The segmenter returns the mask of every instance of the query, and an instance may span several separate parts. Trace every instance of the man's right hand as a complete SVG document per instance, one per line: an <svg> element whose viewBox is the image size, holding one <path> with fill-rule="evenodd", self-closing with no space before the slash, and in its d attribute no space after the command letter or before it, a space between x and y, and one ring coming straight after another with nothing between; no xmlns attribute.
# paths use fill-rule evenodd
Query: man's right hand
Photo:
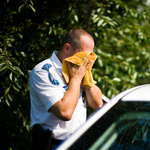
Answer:
<svg viewBox="0 0 150 150"><path fill-rule="evenodd" d="M69 62L67 62L68 64L69 71L71 78L78 79L81 81L82 81L83 77L84 77L86 72L90 65L91 65L92 61L88 62L89 60L90 54L85 60L82 65L83 66L78 66Z"/></svg>

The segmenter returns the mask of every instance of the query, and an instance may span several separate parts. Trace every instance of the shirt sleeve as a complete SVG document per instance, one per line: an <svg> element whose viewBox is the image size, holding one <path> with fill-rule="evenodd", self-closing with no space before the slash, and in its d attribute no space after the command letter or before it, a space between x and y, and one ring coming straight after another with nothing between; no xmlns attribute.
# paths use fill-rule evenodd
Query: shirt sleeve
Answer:
<svg viewBox="0 0 150 150"><path fill-rule="evenodd" d="M33 70L33 74L32 72L30 80L32 80L32 84L31 86L34 91L38 96L40 100L44 106L47 110L58 101L62 99L64 95L65 90L64 89L60 84L58 85L53 84L50 80L49 78L49 74L47 73L50 73L46 71L41 69L42 70L37 71ZM55 74L51 73L52 76L55 76L53 75Z"/></svg>

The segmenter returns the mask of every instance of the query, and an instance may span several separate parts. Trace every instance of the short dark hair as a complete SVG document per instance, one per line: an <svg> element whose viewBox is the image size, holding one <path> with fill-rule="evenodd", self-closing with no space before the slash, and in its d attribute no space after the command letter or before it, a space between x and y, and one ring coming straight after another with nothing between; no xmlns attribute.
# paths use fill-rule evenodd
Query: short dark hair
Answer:
<svg viewBox="0 0 150 150"><path fill-rule="evenodd" d="M81 35L85 35L88 36L93 39L93 38L89 33L84 30L80 28L74 28L76 29L71 29L65 36L63 39L62 43L61 44L60 49L61 51L63 47L66 43L71 44L69 45L73 48L74 52L77 48L81 48L80 43L80 39Z"/></svg>

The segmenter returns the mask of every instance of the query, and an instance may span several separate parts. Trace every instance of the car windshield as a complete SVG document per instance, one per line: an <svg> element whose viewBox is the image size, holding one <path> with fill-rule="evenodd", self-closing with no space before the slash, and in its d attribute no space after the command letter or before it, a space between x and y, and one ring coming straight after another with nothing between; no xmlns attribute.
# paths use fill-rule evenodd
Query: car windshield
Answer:
<svg viewBox="0 0 150 150"><path fill-rule="evenodd" d="M148 102L122 102L120 101L101 118L89 129L68 149L83 149L98 150L96 149L105 150L122 150L120 149L127 150L137 150L150 149L150 103Z"/></svg>

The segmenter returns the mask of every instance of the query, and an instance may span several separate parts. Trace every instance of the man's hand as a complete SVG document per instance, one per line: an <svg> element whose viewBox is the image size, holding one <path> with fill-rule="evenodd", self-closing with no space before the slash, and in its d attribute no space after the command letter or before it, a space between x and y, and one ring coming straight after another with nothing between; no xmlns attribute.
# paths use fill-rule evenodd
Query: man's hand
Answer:
<svg viewBox="0 0 150 150"><path fill-rule="evenodd" d="M68 63L69 71L71 78L78 79L81 81L82 81L83 77L84 77L86 72L90 65L91 65L92 61L91 61L88 63L90 56L90 54L85 60L82 66L78 66L69 62Z"/></svg>

